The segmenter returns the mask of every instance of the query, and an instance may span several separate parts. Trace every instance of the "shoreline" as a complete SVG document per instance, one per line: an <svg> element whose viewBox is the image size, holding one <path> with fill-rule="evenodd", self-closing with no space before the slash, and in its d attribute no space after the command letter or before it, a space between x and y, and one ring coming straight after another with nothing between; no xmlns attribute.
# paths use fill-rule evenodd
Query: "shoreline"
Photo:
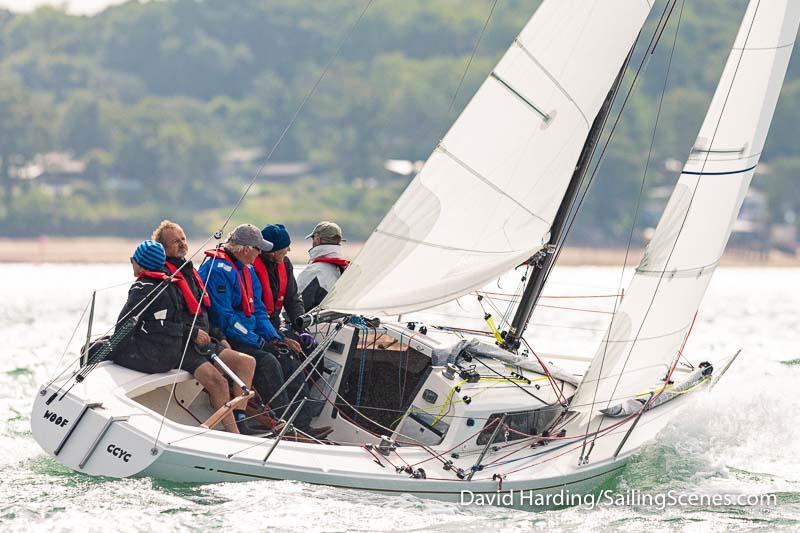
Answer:
<svg viewBox="0 0 800 533"><path fill-rule="evenodd" d="M0 238L0 263L71 263L84 264L107 263L127 263L131 252L141 240L109 237L43 237L36 239L18 239ZM625 260L626 252L625 248L589 247L566 247L559 259L559 264L571 266L621 266ZM800 267L800 255L793 256L775 251L765 255L737 249L727 249L721 262L721 266L754 267ZM293 263L300 265L307 264L308 241L301 240L293 241L292 249L289 256ZM343 246L345 256L349 259L356 257L364 242L346 242ZM638 263L642 250L638 248L629 250L627 264L632 266ZM202 241L192 241L189 250L197 250L201 247Z"/></svg>

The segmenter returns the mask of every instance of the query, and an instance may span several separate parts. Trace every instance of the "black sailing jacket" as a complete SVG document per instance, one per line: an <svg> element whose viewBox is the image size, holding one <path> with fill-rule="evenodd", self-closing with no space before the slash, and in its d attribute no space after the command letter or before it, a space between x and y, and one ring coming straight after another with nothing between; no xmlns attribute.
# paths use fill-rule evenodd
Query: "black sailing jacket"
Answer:
<svg viewBox="0 0 800 533"><path fill-rule="evenodd" d="M190 325L185 322L184 301L179 289L174 283L144 277L134 282L129 290L128 298L119 316L118 323L140 313L147 306L133 332L113 351L112 358L114 362L131 369L148 373L165 372L178 366ZM169 284L165 290L161 291L165 284Z"/></svg>

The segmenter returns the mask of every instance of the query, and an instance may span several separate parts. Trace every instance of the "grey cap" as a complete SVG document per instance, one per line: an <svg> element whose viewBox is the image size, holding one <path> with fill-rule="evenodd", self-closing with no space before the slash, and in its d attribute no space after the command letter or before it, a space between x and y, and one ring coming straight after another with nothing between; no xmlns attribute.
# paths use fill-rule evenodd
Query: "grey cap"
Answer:
<svg viewBox="0 0 800 533"><path fill-rule="evenodd" d="M317 224L312 232L305 237L307 239L312 238L314 234L319 234L322 241L330 241L335 242L347 240L342 237L342 231L339 225L333 222L327 221L322 221Z"/></svg>
<svg viewBox="0 0 800 533"><path fill-rule="evenodd" d="M228 235L227 242L229 243L254 247L262 251L267 252L272 250L273 244L263 238L260 230L251 224L243 224L238 226Z"/></svg>

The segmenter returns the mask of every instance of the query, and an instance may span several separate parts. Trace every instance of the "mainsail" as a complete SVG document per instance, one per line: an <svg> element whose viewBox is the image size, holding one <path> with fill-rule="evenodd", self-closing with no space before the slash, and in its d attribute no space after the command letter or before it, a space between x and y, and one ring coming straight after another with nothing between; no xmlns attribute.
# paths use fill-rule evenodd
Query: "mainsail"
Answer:
<svg viewBox="0 0 800 533"><path fill-rule="evenodd" d="M546 0L532 17L414 179L365 244L363 249L319 307L324 309L365 314L396 314L425 309L454 299L486 284L489 280L519 265L544 245L592 123L650 11L651 3L645 0Z"/></svg>
<svg viewBox="0 0 800 533"><path fill-rule="evenodd" d="M681 175L608 332L571 403L575 410L592 411L640 394L650 386L657 387L675 364L712 275L718 265L762 151L793 47L800 19L800 2L793 0L751 0L701 129Z"/></svg>

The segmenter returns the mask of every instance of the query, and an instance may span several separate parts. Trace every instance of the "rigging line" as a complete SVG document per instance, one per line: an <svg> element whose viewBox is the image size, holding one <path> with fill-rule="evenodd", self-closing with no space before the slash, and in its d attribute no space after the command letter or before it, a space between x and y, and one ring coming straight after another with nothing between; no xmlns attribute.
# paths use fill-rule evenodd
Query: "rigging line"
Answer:
<svg viewBox="0 0 800 533"><path fill-rule="evenodd" d="M669 81L672 62L679 32L685 0L682 0L682 5L679 13L672 45L669 56L661 92L647 156L643 171L640 189L636 202L634 216L631 226L622 268L620 274L618 292L622 291L623 282L631 247L645 186L648 169L651 161L655 140L657 135L660 116L662 111L665 94ZM611 333L618 308L622 303L621 299L614 302L614 309L606 338L603 344L603 352L600 365L600 371L595 386L591 410L593 410L600 384L605 359L610 341ZM602 423L602 416L598 423L598 431ZM587 428L591 423L591 417L587 423ZM666 22L661 32L666 28ZM669 9L671 14L673 9ZM592 442L596 441L596 436Z"/></svg>
<svg viewBox="0 0 800 533"><path fill-rule="evenodd" d="M496 6L499 0L494 0L489 13L484 23L477 40L473 48L472 53L466 65L450 103L447 114L449 115L452 111L458 94L461 88L472 63L477 52L482 39L491 19Z"/></svg>
<svg viewBox="0 0 800 533"><path fill-rule="evenodd" d="M448 414L452 407L451 405L446 413L442 416L442 419L472 419L478 421L487 421L494 419L490 416L474 416ZM515 445L531 439L555 441L575 439L577 437L563 437L551 436L547 437L534 435L527 439L522 439L509 444L509 446ZM171 445L199 436L206 434L211 431L216 431L211 428L206 428L198 432L193 433L169 442L168 444ZM410 410L401 410L388 408L372 407L362 407L364 409L402 414L406 414ZM335 406L330 397L324 394L315 383L314 386L318 389L325 399L326 403ZM432 454L435 452L426 449L427 445L417 440L418 444L410 444L410 446L420 447ZM361 445L364 442L336 441L330 441L339 444ZM641 396L641 394L635 394L617 398L618 400L633 399ZM242 450L235 452L230 455L236 455L246 450L257 446L263 443L263 441L255 446L250 446ZM275 407L279 409L289 407L298 402L291 402L285 405ZM340 411L340 415L352 423L357 423ZM599 433L604 433L617 426L608 426ZM247 417L246 421L260 416L260 414L255 414ZM573 406L571 407L581 407L591 405L587 403ZM415 412L422 412L432 414L422 409L412 411ZM636 415L629 415L629 418ZM624 423L627 419L622 420Z"/></svg>
<svg viewBox="0 0 800 533"><path fill-rule="evenodd" d="M95 292L101 292L126 285L130 284L129 283L128 281L124 281L116 284L100 288L94 289Z"/></svg>
<svg viewBox="0 0 800 533"><path fill-rule="evenodd" d="M83 310L68 341L67 342L60 358L54 367L52 372L55 373L61 365L65 356L81 322L83 319L91 303L92 298L90 298ZM48 382L45 388L47 388L64 374L70 366L66 366L61 372Z"/></svg>
<svg viewBox="0 0 800 533"><path fill-rule="evenodd" d="M147 296L124 315L116 321L114 325L109 328L92 342L88 349L94 348L104 336L108 335L121 324L123 324L141 305L146 303L145 307L135 316L139 317L144 313L161 293L163 293L172 281L174 274L170 274L168 279L160 282ZM74 372L73 375L79 375L86 377L102 361L98 361L93 363L87 363L84 368ZM179 271L190 262L193 257L210 241L212 237L208 237L201 245L178 269ZM95 289L95 292L117 287L129 283L125 282L100 289ZM65 368L48 386L66 372ZM59 387L58 392L63 388L63 384Z"/></svg>
<svg viewBox="0 0 800 533"><path fill-rule="evenodd" d="M616 294L606 295L564 295L560 296L550 295L542 295L538 297L541 299L581 299L604 298L618 298L622 295L619 293ZM478 293L488 296L508 297L513 296L512 294L492 292L480 290L479 290L473 292Z"/></svg>
<svg viewBox="0 0 800 533"><path fill-rule="evenodd" d="M369 0L366 4L355 21L350 26L338 42L334 52L326 64L322 72L295 111L289 122L282 131L279 137L271 149L266 158L243 192L233 208L216 234L221 234L232 218L251 189L278 148L308 102L316 92L319 86L331 68L334 62L338 57L344 45L348 40L374 1L375 0Z"/></svg>
<svg viewBox="0 0 800 533"><path fill-rule="evenodd" d="M108 334L119 325L128 320L136 309L152 297L145 307L133 318L138 319L156 299L168 286L167 280L159 282L144 299L137 304L115 324L109 328L89 346L89 350L97 345L100 341L102 337ZM83 367L73 372L66 382L60 385L55 394L60 394L64 387L72 378L76 378L76 380L63 394L67 395L78 381L77 376L85 377L102 361L98 360L87 364ZM157 290L157 294L153 295Z"/></svg>
<svg viewBox="0 0 800 533"><path fill-rule="evenodd" d="M669 3L665 7L669 6L669 11L658 35L648 53L651 55L653 55L658 44L667 26L675 6L677 2L672 2L671 7Z"/></svg>
<svg viewBox="0 0 800 533"><path fill-rule="evenodd" d="M474 360L475 360L494 373L502 379L507 381L511 383L524 392L524 393L540 402L545 406L550 405L536 395L525 388L510 377L505 376L481 360L480 357L475 357Z"/></svg>
<svg viewBox="0 0 800 533"><path fill-rule="evenodd" d="M598 171L600 164L603 160L614 133L619 124L630 97L637 86L637 83L647 61L648 54L645 52L635 72L634 77L623 100L618 113L611 128L595 165L594 169L589 177L580 199L572 211L572 216L556 248L556 256L552 262L550 269L546 275L546 279L548 278L552 269L557 262L563 248L564 243L569 235L591 185ZM655 40L657 30L667 13L668 3L665 7L655 31L648 44L647 49L648 51ZM631 50L635 50L641 37L641 31L637 36ZM631 59L631 53L626 59L623 69L627 69ZM604 130L608 119L608 116L604 119L603 126ZM596 146L592 152L592 157L596 148ZM585 176L581 180L585 180ZM678 0L671 0L675 2Z"/></svg>
<svg viewBox="0 0 800 533"><path fill-rule="evenodd" d="M198 316L202 310L202 302L207 293L208 283L214 267L214 263L217 259L216 256L211 258L211 264L206 278L203 283L203 287L201 293L193 318L187 337L177 369L181 368L190 344L192 343L191 334L196 324ZM176 373L174 377L171 389L171 393L166 404L161 420L158 431L153 443L153 449L156 449L164 423L166 419L166 415L171 404L172 398L175 394L176 387L180 373ZM179 268L175 273L182 272ZM184 265L189 264L187 260Z"/></svg>
<svg viewBox="0 0 800 533"><path fill-rule="evenodd" d="M138 318L154 303L155 299L163 293L173 280L176 274L171 273L168 278L162 281L141 301L136 305L127 313L114 324L113 328L115 328L127 320L136 309L145 302L147 302L146 306L135 316ZM195 252L178 267L176 272L180 272L206 245L214 236L211 236L206 239ZM84 377L95 368L100 361L91 365L86 364L85 373L81 371ZM102 336L109 334L112 328L108 328L89 348L91 348L95 346ZM159 287L161 287L157 294L153 295ZM152 296L152 300L148 301L149 300Z"/></svg>
<svg viewBox="0 0 800 533"><path fill-rule="evenodd" d="M571 210L571 217L556 244L555 256L544 276L546 282L559 258L566 240L569 235L588 192L618 125L632 93L637 86L637 82L649 55L645 51L637 68L633 79L620 108L598 158L597 163L587 181L585 174L581 178L580 186L583 187L583 181L587 182L577 203ZM661 21L665 19L669 3L664 9L654 32L646 49L649 50L656 38ZM641 31L637 36L632 48L623 65L621 71L626 70L631 60L633 50L635 50L642 35ZM601 128L605 129L610 113L604 117ZM592 149L590 159L595 154L596 144ZM586 435L588 436L588 426Z"/></svg>
<svg viewBox="0 0 800 533"><path fill-rule="evenodd" d="M529 352L533 354L546 374L547 377L562 407L566 408L568 403L561 389L557 386L556 382L547 366L537 353L533 350L531 346L525 338L521 337L522 342L525 345ZM562 389L563 387L563 381L562 383Z"/></svg>
<svg viewBox="0 0 800 533"><path fill-rule="evenodd" d="M508 302L505 314L502 317L502 323L505 323L506 327L510 329L513 319L512 309L514 310L517 304L521 299L524 292L526 280L529 278L532 266L528 263L524 274L517 286L511 298Z"/></svg>
<svg viewBox="0 0 800 533"><path fill-rule="evenodd" d="M611 396L613 396L618 386L625 368L629 360L636 342L651 311L668 266L672 257L689 215L697 191L702 181L698 178L684 216L669 254L664 264L664 268L653 292L653 294L639 328L620 372ZM709 147L712 147L717 134L729 100L744 54L745 53L741 53L735 68L712 135L710 140ZM751 33L756 20L761 0L756 5L752 19L746 35L743 47L746 47ZM705 170L706 165L711 154L708 151L701 167L701 172Z"/></svg>
<svg viewBox="0 0 800 533"><path fill-rule="evenodd" d="M336 388L329 382L321 371L317 367L312 367L311 370L316 373L318 377L330 390L333 396L339 400L343 404L350 408L355 415L369 421L381 429L389 432L388 435L396 435L412 443L412 445L421 447L429 453L434 455L434 453L427 444L413 437L402 434L379 423L364 415L359 408L358 410L342 396ZM340 415L350 419L334 401L317 386L323 396L330 405L339 410ZM355 421L351 419L352 423L358 425ZM381 409L385 411L390 409Z"/></svg>

